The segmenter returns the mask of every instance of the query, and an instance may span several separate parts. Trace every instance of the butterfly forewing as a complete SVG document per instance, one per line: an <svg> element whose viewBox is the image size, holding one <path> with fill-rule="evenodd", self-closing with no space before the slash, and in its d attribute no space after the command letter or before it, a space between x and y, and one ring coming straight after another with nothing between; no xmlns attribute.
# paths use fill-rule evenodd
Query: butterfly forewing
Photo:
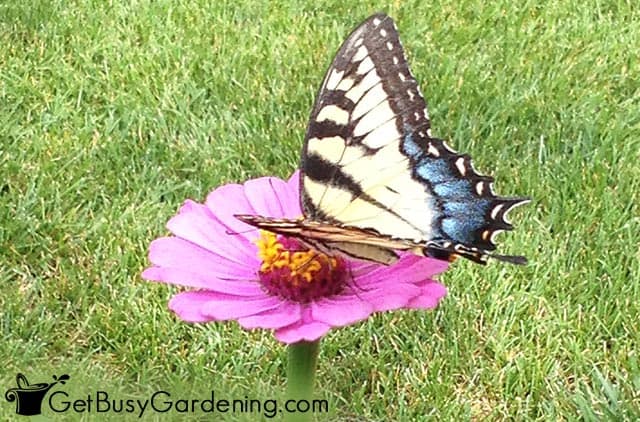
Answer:
<svg viewBox="0 0 640 422"><path fill-rule="evenodd" d="M505 217L510 208L527 201L521 198L500 198L492 192L492 178L477 174L468 155L456 153L442 141L431 136L426 104L415 79L410 72L396 28L391 18L383 14L376 14L368 19L352 32L339 50L325 77L312 111L302 154L301 195L304 212L308 219L376 231L383 236L424 244L426 252L438 250L468 257L478 262L484 261L486 252L495 249L492 239L496 232L512 229Z"/></svg>
<svg viewBox="0 0 640 422"><path fill-rule="evenodd" d="M422 183L412 176L410 159L400 149L406 126L427 133L429 128L425 103L409 70L393 21L387 16L379 14L368 19L349 36L339 51L325 78L311 115L302 160L302 194L305 213L311 218L339 222L346 225L376 229L379 233L416 241L431 237L431 220L429 214L435 205Z"/></svg>

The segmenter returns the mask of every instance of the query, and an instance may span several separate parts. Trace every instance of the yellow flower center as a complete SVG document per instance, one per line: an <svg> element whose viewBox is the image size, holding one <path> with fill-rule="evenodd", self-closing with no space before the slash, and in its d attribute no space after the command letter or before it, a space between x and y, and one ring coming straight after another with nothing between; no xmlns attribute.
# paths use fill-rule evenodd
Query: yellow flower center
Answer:
<svg viewBox="0 0 640 422"><path fill-rule="evenodd" d="M270 232L261 230L259 238L255 242L258 247L258 256L262 262L259 272L260 281L269 292L290 300L301 302L308 302L316 298L329 296L337 293L343 288L346 274L346 268L344 260L338 257L330 256L305 247L294 239L276 235Z"/></svg>

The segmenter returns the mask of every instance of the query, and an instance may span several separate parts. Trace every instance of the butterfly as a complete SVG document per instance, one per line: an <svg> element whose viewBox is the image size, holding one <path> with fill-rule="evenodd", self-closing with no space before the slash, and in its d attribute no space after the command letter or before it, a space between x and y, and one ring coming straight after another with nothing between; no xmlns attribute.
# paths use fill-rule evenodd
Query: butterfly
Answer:
<svg viewBox="0 0 640 422"><path fill-rule="evenodd" d="M526 257L493 254L495 234L512 228L506 217L511 209L530 200L526 198L509 198L497 196L492 189L493 178L478 173L472 165L469 155L457 153L442 140L432 136L425 101L407 63L395 24L389 16L379 13L368 18L355 29L342 44L325 76L311 113L301 156L300 193L303 216L298 219L282 219L251 215L235 215L242 221L258 228L298 239L304 245L329 254L338 253L353 258L390 265L399 259L398 251L409 251L422 256L451 260L459 256L484 264L488 257L515 264L526 264Z"/></svg>

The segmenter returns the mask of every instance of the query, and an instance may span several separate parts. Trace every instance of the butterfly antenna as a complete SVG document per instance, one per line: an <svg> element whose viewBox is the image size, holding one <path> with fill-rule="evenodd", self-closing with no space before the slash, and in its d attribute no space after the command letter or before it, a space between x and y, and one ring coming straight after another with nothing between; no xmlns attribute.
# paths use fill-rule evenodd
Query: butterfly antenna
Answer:
<svg viewBox="0 0 640 422"><path fill-rule="evenodd" d="M225 230L225 234L230 235L239 235L244 234L255 231L256 230L254 227L253 229L249 229L241 231L232 231L228 229Z"/></svg>

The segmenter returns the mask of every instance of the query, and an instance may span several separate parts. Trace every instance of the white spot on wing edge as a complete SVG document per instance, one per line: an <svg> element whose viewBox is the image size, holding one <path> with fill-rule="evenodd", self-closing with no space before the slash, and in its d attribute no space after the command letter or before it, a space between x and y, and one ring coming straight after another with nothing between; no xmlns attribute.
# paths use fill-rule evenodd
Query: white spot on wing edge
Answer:
<svg viewBox="0 0 640 422"><path fill-rule="evenodd" d="M494 220L495 220L498 214L504 206L505 204L503 203L501 203L497 205L491 210L490 217Z"/></svg>
<svg viewBox="0 0 640 422"><path fill-rule="evenodd" d="M388 32L384 29L382 29L380 30L380 34L382 37L386 37L387 33Z"/></svg>
<svg viewBox="0 0 640 422"><path fill-rule="evenodd" d="M455 165L457 169L461 176L465 176L466 174L466 167L464 161L464 157L460 157L455 161Z"/></svg>
<svg viewBox="0 0 640 422"><path fill-rule="evenodd" d="M445 149L446 150L451 153L457 153L457 151L456 151L452 148L445 142L443 140L442 144Z"/></svg>
<svg viewBox="0 0 640 422"><path fill-rule="evenodd" d="M386 45L387 49L391 51L392 49L393 51L393 44L391 42L387 42Z"/></svg>
<svg viewBox="0 0 640 422"><path fill-rule="evenodd" d="M373 23L376 27L377 26L382 22L379 18L376 17L377 18L374 18Z"/></svg>
<svg viewBox="0 0 640 422"><path fill-rule="evenodd" d="M427 152L431 155L435 157L439 157L440 155L440 153L438 149L430 142L429 142L427 150Z"/></svg>

